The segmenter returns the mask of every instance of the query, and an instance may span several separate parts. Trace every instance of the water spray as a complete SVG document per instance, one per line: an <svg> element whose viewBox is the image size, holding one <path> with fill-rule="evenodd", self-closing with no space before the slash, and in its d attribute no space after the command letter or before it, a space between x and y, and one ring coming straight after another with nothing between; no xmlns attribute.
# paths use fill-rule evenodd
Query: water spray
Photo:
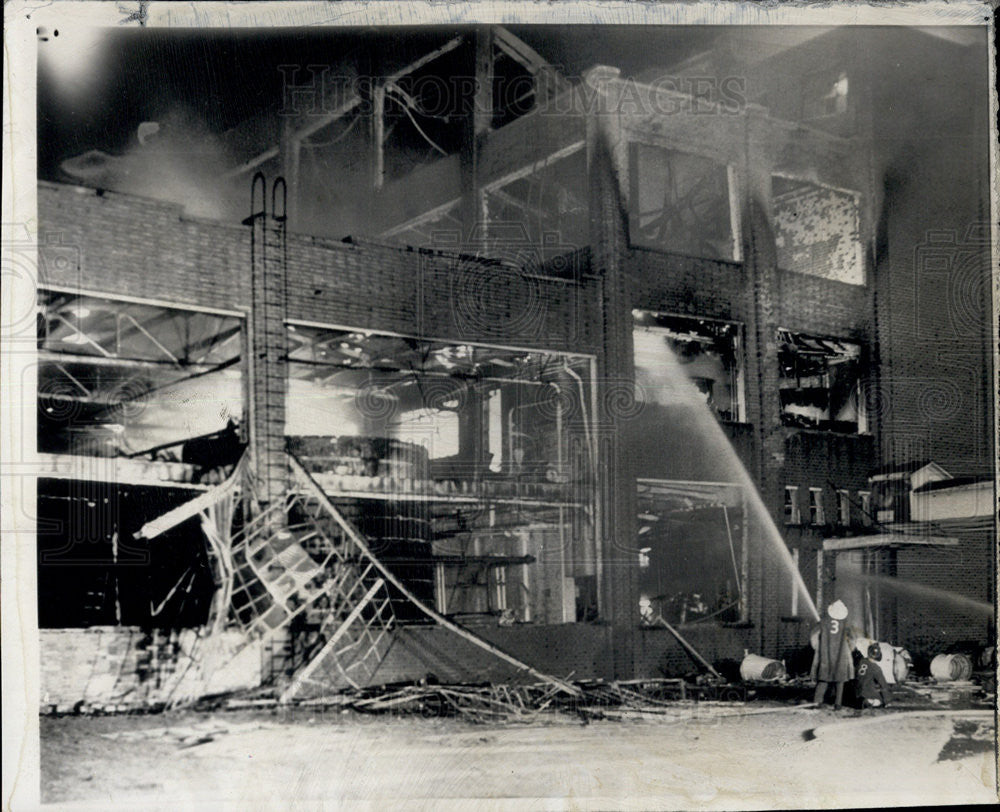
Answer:
<svg viewBox="0 0 1000 812"><path fill-rule="evenodd" d="M648 380L640 382L643 397L662 405L683 407L695 419L697 427L696 436L706 445L702 452L718 462L734 483L743 487L749 510L761 528L771 550L789 573L794 585L813 619L819 621L820 615L788 548L780 532L763 502L755 483L743 465L720 425L710 404L684 371L664 336L650 330L638 330L634 333L636 366L648 375ZM649 363L639 364L644 355Z"/></svg>

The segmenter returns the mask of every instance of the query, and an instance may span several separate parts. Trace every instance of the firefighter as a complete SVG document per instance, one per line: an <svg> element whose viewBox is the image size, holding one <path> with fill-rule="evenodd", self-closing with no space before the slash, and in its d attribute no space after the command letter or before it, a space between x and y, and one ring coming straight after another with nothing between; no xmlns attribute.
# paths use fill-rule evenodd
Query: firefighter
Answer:
<svg viewBox="0 0 1000 812"><path fill-rule="evenodd" d="M873 642L868 648L866 657L857 652L859 658L855 668L855 689L862 708L889 707L889 690L882 670L878 663L881 659L881 650L879 644Z"/></svg>
<svg viewBox="0 0 1000 812"><path fill-rule="evenodd" d="M852 645L845 622L848 615L847 607L842 601L838 600L828 606L827 616L821 623L810 675L816 682L814 703L818 706L823 704L830 682L835 684L835 700L834 709L839 710L842 705L844 683L854 678L854 670L851 652Z"/></svg>

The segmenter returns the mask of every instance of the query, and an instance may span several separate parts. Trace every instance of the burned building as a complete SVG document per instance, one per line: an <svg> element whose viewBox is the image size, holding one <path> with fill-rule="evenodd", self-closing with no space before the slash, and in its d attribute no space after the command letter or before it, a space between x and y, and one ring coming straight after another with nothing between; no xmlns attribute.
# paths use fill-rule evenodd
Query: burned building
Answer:
<svg viewBox="0 0 1000 812"><path fill-rule="evenodd" d="M92 183L94 161L63 164L64 181L39 183L38 404L38 574L44 693L53 704L98 698L151 701L271 682L291 696L427 677L466 683L506 679L526 669L577 679L657 676L688 671L687 656L663 624L677 626L709 661L738 660L746 650L788 659L807 647L816 604L840 588L823 566L828 541L879 529L868 475L928 442L937 454L956 414L926 416L928 387L958 388L977 416L977 440L947 460L960 475L983 475L990 466L987 264L973 224L982 221L986 185L955 191L947 223L919 218L936 177L896 181L901 160L875 132L884 95L897 91L870 50L848 59L838 30L798 38L793 47L749 48L742 38L715 34L671 63L625 70L596 63L574 77L530 46L531 32L492 27L414 35L392 50L371 41L331 72L288 71L283 99L222 135L230 164L211 183L243 190L244 212L232 222L192 215L184 206ZM944 234L969 242L963 323L974 341L951 344L971 373L955 384L943 355L918 392L906 372L915 360L899 322L905 310L900 254ZM986 123L957 120L939 138L962 139L968 178L985 178ZM791 93L775 83L795 60L812 60L817 72ZM926 45L968 60L962 44L908 31ZM970 555L992 559L992 535L970 541ZM985 643L993 629L979 621L969 633Z"/></svg>

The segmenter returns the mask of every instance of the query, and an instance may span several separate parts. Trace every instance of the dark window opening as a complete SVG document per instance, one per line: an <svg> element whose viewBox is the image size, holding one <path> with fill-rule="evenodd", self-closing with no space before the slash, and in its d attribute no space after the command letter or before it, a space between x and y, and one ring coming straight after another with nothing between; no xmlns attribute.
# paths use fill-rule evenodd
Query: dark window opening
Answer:
<svg viewBox="0 0 1000 812"><path fill-rule="evenodd" d="M738 622L741 618L745 584L743 557L742 524L745 520L736 489L717 489L713 494L711 486L704 486L697 496L684 491L692 486L664 481L644 480L639 485L639 555L640 615L646 622L655 621L658 614L673 625L706 622Z"/></svg>
<svg viewBox="0 0 1000 812"><path fill-rule="evenodd" d="M166 629L199 627L205 623L216 588L203 534L197 519L190 519L152 541L138 541L132 536L146 522L192 498L190 490L126 485L78 480L40 479L38 485L38 607L40 628L71 628L120 625Z"/></svg>
<svg viewBox="0 0 1000 812"><path fill-rule="evenodd" d="M857 343L837 339L821 338L779 329L779 384L783 424L787 426L854 433L864 432L865 428L863 401L860 396L860 371L861 349Z"/></svg>

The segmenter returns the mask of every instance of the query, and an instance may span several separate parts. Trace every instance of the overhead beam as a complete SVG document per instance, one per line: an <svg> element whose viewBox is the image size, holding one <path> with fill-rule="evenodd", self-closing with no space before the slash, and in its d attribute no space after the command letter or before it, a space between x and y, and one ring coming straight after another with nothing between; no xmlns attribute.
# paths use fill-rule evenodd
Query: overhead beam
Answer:
<svg viewBox="0 0 1000 812"><path fill-rule="evenodd" d="M554 213L544 211L529 204L525 201L519 199L505 192L498 188L486 192L492 197L495 197L506 203L532 215L543 218L551 215Z"/></svg>
<svg viewBox="0 0 1000 812"><path fill-rule="evenodd" d="M392 82L418 70L443 55L455 49L461 45L464 39L464 35L458 35L439 48L427 53L427 54L397 71L385 77L385 82Z"/></svg>
<svg viewBox="0 0 1000 812"><path fill-rule="evenodd" d="M433 222L438 221L448 216L451 209L457 206L460 202L460 198L456 198L432 209L418 216L391 228L381 232L380 237L391 237Z"/></svg>
<svg viewBox="0 0 1000 812"><path fill-rule="evenodd" d="M491 129L493 117L493 61L492 57L493 45L492 28L487 25L476 30L475 75L476 83L474 92L473 109L473 138L477 138Z"/></svg>
<svg viewBox="0 0 1000 812"><path fill-rule="evenodd" d="M179 465L194 472L194 466L182 463L168 463L134 460L123 457L95 457L61 454L39 453L36 457L35 472L41 477L93 482L106 482L116 485L141 485L200 491L208 490L208 485L177 481L175 472Z"/></svg>
<svg viewBox="0 0 1000 812"><path fill-rule="evenodd" d="M546 157L528 164L514 171L507 173L483 186L483 191L491 193L500 188L514 181L534 174L550 165L583 149L585 145L585 141L578 141L551 153Z"/></svg>
<svg viewBox="0 0 1000 812"><path fill-rule="evenodd" d="M209 350L204 355L210 354L216 347L221 346L231 340L239 334L242 328L242 324L237 324L220 332L184 345L185 357L189 357L195 353L204 350Z"/></svg>
<svg viewBox="0 0 1000 812"><path fill-rule="evenodd" d="M952 537L916 535L890 532L881 534L875 534L867 536L827 539L823 540L823 549L827 551L841 551L863 549L877 547L904 546L955 546L959 544L959 539Z"/></svg>
<svg viewBox="0 0 1000 812"><path fill-rule="evenodd" d="M536 75L536 84L544 83L545 87L539 87L539 96L543 96L542 89L555 95L567 89L572 85L552 65L533 49L502 26L493 26L494 43L506 53Z"/></svg>
<svg viewBox="0 0 1000 812"><path fill-rule="evenodd" d="M178 370L178 365L172 361L100 356L43 349L38 351L38 358L39 362L66 363L78 363L90 366L129 369L145 369L161 371L166 368L174 370ZM187 371L199 372L216 370L217 365L210 365L180 362L180 367Z"/></svg>
<svg viewBox="0 0 1000 812"><path fill-rule="evenodd" d="M243 476L246 466L245 457L243 457L226 480L194 498L144 524L140 529L133 534L134 538L150 540L159 536L201 512L210 508L233 491Z"/></svg>
<svg viewBox="0 0 1000 812"><path fill-rule="evenodd" d="M380 82L374 89L372 119L372 140L374 153L373 158L373 188L379 190L383 187L385 178L385 102L386 88L385 84Z"/></svg>
<svg viewBox="0 0 1000 812"><path fill-rule="evenodd" d="M249 172L257 168L264 163L276 157L280 154L280 149L276 146L263 152L226 173L223 177L228 178L232 178Z"/></svg>

